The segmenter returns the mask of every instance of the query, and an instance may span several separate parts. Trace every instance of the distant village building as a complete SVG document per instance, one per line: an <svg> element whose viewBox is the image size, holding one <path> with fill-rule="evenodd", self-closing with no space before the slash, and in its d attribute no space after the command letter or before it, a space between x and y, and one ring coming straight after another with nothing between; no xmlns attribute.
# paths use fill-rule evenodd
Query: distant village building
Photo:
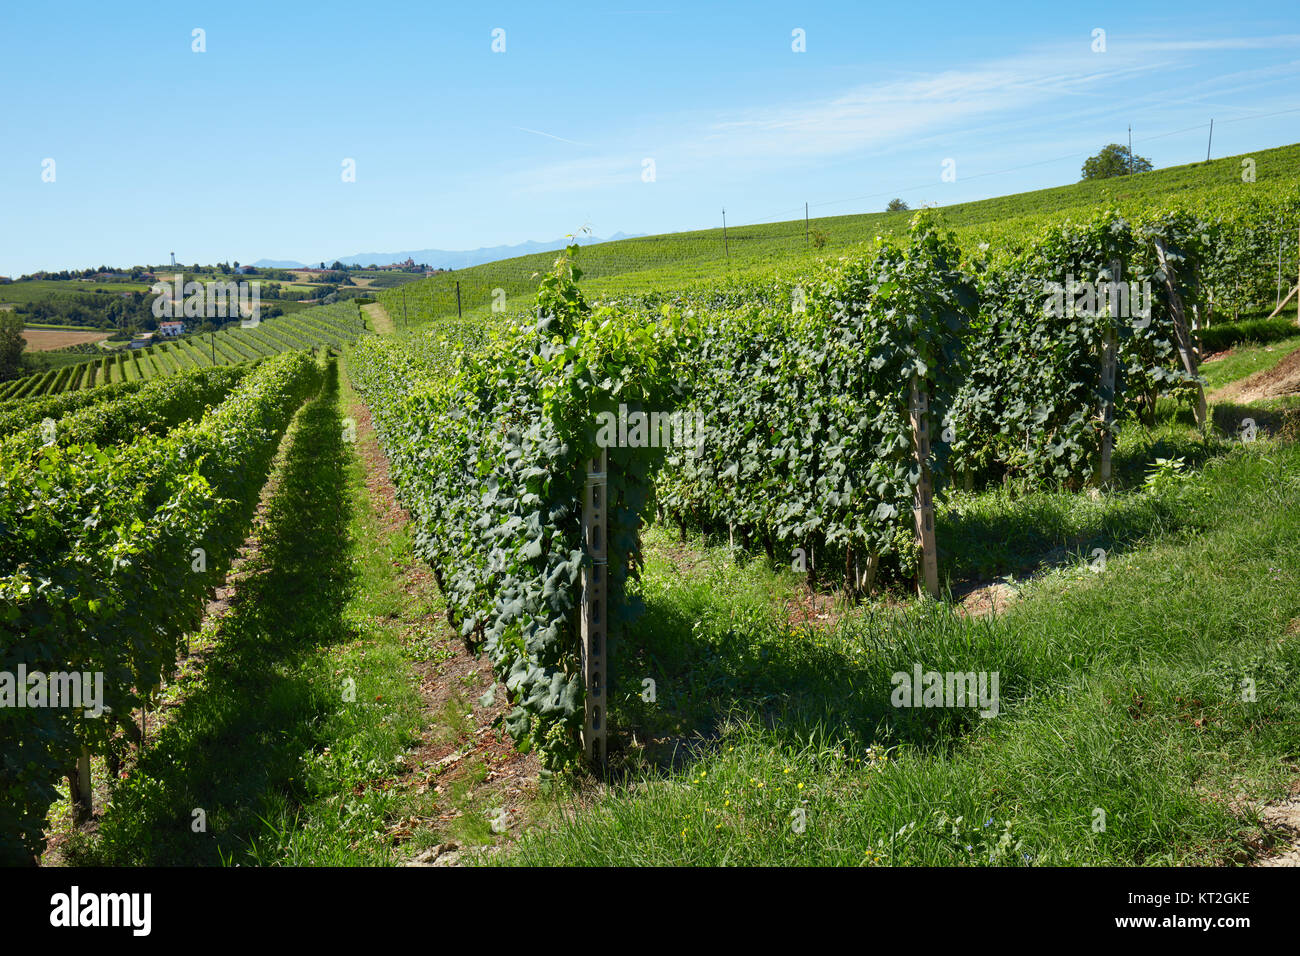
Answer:
<svg viewBox="0 0 1300 956"><path fill-rule="evenodd" d="M379 266L378 269L384 271L392 271L415 268L416 264L410 257L402 263L392 263L387 265Z"/></svg>
<svg viewBox="0 0 1300 956"><path fill-rule="evenodd" d="M173 337L180 336L184 331L184 323L181 321L161 321L158 325L158 330L161 335Z"/></svg>

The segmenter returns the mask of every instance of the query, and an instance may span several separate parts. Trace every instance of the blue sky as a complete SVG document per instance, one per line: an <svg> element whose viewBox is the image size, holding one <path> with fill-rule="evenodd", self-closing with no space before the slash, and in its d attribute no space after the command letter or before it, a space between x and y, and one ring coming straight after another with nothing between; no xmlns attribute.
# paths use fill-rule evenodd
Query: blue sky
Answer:
<svg viewBox="0 0 1300 956"><path fill-rule="evenodd" d="M424 248L458 249L555 238L588 225L597 236L715 227L725 205L729 224L795 218L809 201L814 216L878 210L891 197L944 204L1077 181L1083 159L1133 126L1134 149L1161 167L1201 159L1211 116L1217 156L1300 142L1300 15L1295 1L1120 3L729 3L612 0L605 4L544 4L176 3L6 3L0 15L0 276L49 269L164 262L172 249L182 262L287 258L309 261L361 252ZM191 52L195 27L206 33L206 53ZM342 182L343 160L356 160L356 182ZM805 31L807 52L792 52L794 29ZM941 181L943 160L955 160L956 181ZM505 53L491 51L495 28L505 30ZM43 160L54 159L55 182L42 182ZM1096 28L1105 29L1105 53L1092 50ZM644 160L654 160L655 181L643 182Z"/></svg>

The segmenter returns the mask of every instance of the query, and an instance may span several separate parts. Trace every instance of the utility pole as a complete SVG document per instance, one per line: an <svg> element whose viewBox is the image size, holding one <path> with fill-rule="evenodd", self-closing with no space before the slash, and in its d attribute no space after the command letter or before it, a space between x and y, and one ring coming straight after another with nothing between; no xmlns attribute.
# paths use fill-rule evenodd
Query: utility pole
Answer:
<svg viewBox="0 0 1300 956"><path fill-rule="evenodd" d="M405 293L404 288L402 289L403 307L403 326L409 329L409 320L407 316L407 311Z"/></svg>
<svg viewBox="0 0 1300 956"><path fill-rule="evenodd" d="M462 317L461 301L461 297L459 281L456 281L455 285L456 289L457 308L458 314L458 319Z"/></svg>
<svg viewBox="0 0 1300 956"><path fill-rule="evenodd" d="M1209 139L1207 142L1207 156L1206 158L1207 164L1210 160L1210 150L1212 142L1213 126L1213 118L1211 118L1209 132Z"/></svg>
<svg viewBox="0 0 1300 956"><path fill-rule="evenodd" d="M216 365L215 356L215 332L210 332L211 359L214 366Z"/></svg>
<svg viewBox="0 0 1300 956"><path fill-rule="evenodd" d="M1130 168L1129 172L1130 176L1133 172L1134 166L1132 147L1131 124L1128 125L1128 141L1129 163Z"/></svg>
<svg viewBox="0 0 1300 956"><path fill-rule="evenodd" d="M809 242L809 226L808 207L808 203L805 201L805 236L806 246Z"/></svg>
<svg viewBox="0 0 1300 956"><path fill-rule="evenodd" d="M729 251L727 239L727 234L725 218L725 207L722 210L722 219L724 235L724 253L729 261Z"/></svg>

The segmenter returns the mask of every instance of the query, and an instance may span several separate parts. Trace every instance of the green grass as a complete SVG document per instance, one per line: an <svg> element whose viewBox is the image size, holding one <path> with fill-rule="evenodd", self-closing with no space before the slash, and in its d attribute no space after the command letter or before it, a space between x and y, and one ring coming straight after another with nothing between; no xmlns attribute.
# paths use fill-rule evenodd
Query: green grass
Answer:
<svg viewBox="0 0 1300 956"><path fill-rule="evenodd" d="M613 782L595 806L571 806L575 822L527 835L501 862L530 865L784 864L1087 865L1232 864L1259 851L1262 832L1250 811L1229 809L1241 797L1264 801L1287 793L1300 751L1300 704L1293 691L1300 667L1300 447L1266 441L1216 450L1201 471L1158 492L1130 488L1107 494L1094 504L1040 496L1014 502L992 491L973 510L1027 527L1042 540L1010 546L1005 561L1077 532L1103 532L1110 517L1142 534L1110 555L1103 573L1070 561L1020 586L1020 599L999 618L964 619L944 605L878 602L814 629L789 624L785 605L799 594L795 576L760 559L732 562L724 549L681 548L659 531L652 535L644 584L645 616L616 650L610 717L620 743ZM983 720L970 708L897 709L890 703L891 675L917 665L939 671L998 671L1001 713ZM971 565L969 548L988 550L987 532L948 542ZM657 681L656 702L642 700L643 678ZM1254 680L1256 701L1243 700L1243 680ZM803 809L803 833L792 826Z"/></svg>
<svg viewBox="0 0 1300 956"><path fill-rule="evenodd" d="M26 329L50 331L89 332L110 332L114 331L110 329L104 329L92 326L78 325L64 325L40 323L26 323L24 327Z"/></svg>

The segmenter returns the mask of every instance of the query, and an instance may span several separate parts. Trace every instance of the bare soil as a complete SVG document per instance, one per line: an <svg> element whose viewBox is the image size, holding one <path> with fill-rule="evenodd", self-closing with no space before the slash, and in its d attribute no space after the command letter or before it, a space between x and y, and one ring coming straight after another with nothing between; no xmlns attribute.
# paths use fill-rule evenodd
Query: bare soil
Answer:
<svg viewBox="0 0 1300 956"><path fill-rule="evenodd" d="M1245 378L1227 385L1207 397L1210 402L1248 403L1271 398L1300 394L1300 348L1289 354L1274 366L1259 371Z"/></svg>
<svg viewBox="0 0 1300 956"><path fill-rule="evenodd" d="M1257 861L1255 865L1263 867L1300 867L1300 794L1295 794L1288 800L1261 808L1259 817L1273 833L1277 841L1274 852Z"/></svg>

